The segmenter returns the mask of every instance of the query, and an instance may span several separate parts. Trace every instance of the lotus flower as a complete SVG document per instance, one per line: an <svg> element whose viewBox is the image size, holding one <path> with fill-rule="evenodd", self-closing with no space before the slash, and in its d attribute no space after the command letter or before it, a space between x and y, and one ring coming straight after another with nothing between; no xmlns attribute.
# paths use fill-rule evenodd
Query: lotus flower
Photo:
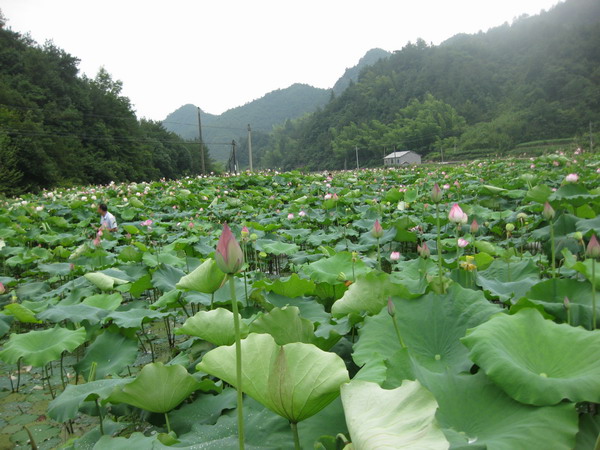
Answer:
<svg viewBox="0 0 600 450"><path fill-rule="evenodd" d="M400 252L396 251L392 252L391 251L390 258L393 261L398 261L400 258Z"/></svg>
<svg viewBox="0 0 600 450"><path fill-rule="evenodd" d="M287 215L287 219L291 220L294 219L294 214L292 213L290 213Z"/></svg>
<svg viewBox="0 0 600 450"><path fill-rule="evenodd" d="M449 221L455 223L460 224L464 224L468 221L468 216L465 214L457 203L454 203L449 213L448 217Z"/></svg>
<svg viewBox="0 0 600 450"><path fill-rule="evenodd" d="M429 248L426 243L425 241L422 246L417 245L417 251L422 258L427 258L430 256L431 252Z"/></svg>
<svg viewBox="0 0 600 450"><path fill-rule="evenodd" d="M458 239L457 243L458 247L463 248L464 248L469 245L469 242L465 239L461 237L461 238Z"/></svg>
<svg viewBox="0 0 600 450"><path fill-rule="evenodd" d="M555 215L555 211L552 207L547 201L544 205L543 211L542 213L543 217L547 220L549 220L553 219Z"/></svg>
<svg viewBox="0 0 600 450"><path fill-rule="evenodd" d="M376 218L376 220L373 227L371 231L372 236L378 239L382 237L383 237L384 232L382 227L378 220Z"/></svg>
<svg viewBox="0 0 600 450"><path fill-rule="evenodd" d="M479 230L479 225L475 218L473 220L470 226L470 230L471 234L476 234Z"/></svg>
<svg viewBox="0 0 600 450"><path fill-rule="evenodd" d="M242 237L248 237L249 235L249 230L247 226L243 226L245 227L242 227L241 234Z"/></svg>
<svg viewBox="0 0 600 450"><path fill-rule="evenodd" d="M574 183L578 181L579 180L579 176L575 173L569 173L565 178L565 182L570 183Z"/></svg>
<svg viewBox="0 0 600 450"><path fill-rule="evenodd" d="M305 211L301 211L297 214L301 217L303 217L307 214L306 213Z"/></svg>
<svg viewBox="0 0 600 450"><path fill-rule="evenodd" d="M244 261L243 253L241 248L227 224L223 224L223 230L217 245L215 256L215 261L219 269L223 272L229 274L235 274L242 268Z"/></svg>
<svg viewBox="0 0 600 450"><path fill-rule="evenodd" d="M595 259L600 257L600 244L597 239L595 235L592 235L592 237L590 240L586 249L586 256L590 257Z"/></svg>
<svg viewBox="0 0 600 450"><path fill-rule="evenodd" d="M146 220L142 222L141 221L141 226L147 226L147 227L151 225L152 225L153 221L150 219L148 219Z"/></svg>
<svg viewBox="0 0 600 450"><path fill-rule="evenodd" d="M5 293L6 291L5 286L0 281L0 295Z"/></svg>

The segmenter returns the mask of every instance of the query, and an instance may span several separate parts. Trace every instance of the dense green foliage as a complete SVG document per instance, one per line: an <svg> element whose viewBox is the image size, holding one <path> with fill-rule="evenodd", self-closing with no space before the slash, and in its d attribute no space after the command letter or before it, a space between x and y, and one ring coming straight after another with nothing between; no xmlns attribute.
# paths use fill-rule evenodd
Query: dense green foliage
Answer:
<svg viewBox="0 0 600 450"><path fill-rule="evenodd" d="M0 192L9 195L24 191L61 185L131 180L146 180L177 177L199 172L198 145L186 144L177 134L166 131L159 122L137 120L128 98L121 95L122 83L115 80L102 68L93 80L78 74L78 59L48 42L42 46L2 26L0 30Z"/></svg>
<svg viewBox="0 0 600 450"><path fill-rule="evenodd" d="M478 149L503 154L520 143L543 139L569 138L573 141L588 131L590 122L596 125L600 122L600 55L597 44L600 40L600 3L593 0L569 0L538 16L520 18L511 25L506 24L477 35L458 35L437 46L429 46L422 40L408 44L401 50L362 71L359 81L350 86L322 110L308 117L285 125L274 132L269 147L262 152L264 167L341 168L345 160L339 154L360 148L362 165L380 165L382 152L389 150L414 150L427 157L432 152L457 146L464 156ZM445 128L440 122L439 117L429 113L419 117L420 137L406 132L405 109L417 101L424 104L433 100L446 103L445 109L452 112L460 122L464 118L466 126ZM391 133L388 140L381 133Z"/></svg>
<svg viewBox="0 0 600 450"><path fill-rule="evenodd" d="M459 164L312 173L266 171L148 183L129 183L54 189L0 202L0 373L0 447L61 448L130 449L238 449L236 416L243 415L246 448L274 449L351 448L504 449L594 449L600 430L599 290L600 228L600 156L569 147L562 152L529 159L488 159ZM106 201L120 224L116 232L96 232L96 202Z"/></svg>

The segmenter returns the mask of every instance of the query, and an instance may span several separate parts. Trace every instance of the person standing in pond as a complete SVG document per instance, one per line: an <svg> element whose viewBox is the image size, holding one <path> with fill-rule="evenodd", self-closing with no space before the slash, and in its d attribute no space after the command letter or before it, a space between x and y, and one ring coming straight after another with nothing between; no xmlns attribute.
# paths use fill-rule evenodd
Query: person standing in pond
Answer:
<svg viewBox="0 0 600 450"><path fill-rule="evenodd" d="M99 204L97 212L101 215L100 224L100 230L107 230L112 232L117 231L117 223L114 215L109 212L106 204L103 203Z"/></svg>

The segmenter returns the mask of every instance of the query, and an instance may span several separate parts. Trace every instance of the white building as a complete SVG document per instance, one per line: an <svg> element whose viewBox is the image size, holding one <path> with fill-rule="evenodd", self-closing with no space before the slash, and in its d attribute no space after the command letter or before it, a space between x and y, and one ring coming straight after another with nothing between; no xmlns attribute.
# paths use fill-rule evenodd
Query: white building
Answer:
<svg viewBox="0 0 600 450"><path fill-rule="evenodd" d="M421 164L421 156L413 151L402 151L400 152L395 152L391 153L384 157L384 166L397 166L415 164Z"/></svg>

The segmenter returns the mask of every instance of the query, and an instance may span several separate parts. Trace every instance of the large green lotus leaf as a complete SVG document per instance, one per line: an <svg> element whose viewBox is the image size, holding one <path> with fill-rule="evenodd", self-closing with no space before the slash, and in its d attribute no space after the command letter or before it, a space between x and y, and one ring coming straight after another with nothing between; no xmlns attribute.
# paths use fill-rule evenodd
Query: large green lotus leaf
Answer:
<svg viewBox="0 0 600 450"><path fill-rule="evenodd" d="M110 276L103 273L97 272L92 272L84 275L85 278L97 287L103 290L111 290L115 285L124 284L128 282L128 281Z"/></svg>
<svg viewBox="0 0 600 450"><path fill-rule="evenodd" d="M375 383L357 380L341 386L341 394L346 420L354 448L358 450L367 450L379 448L400 449L448 449L448 442L434 418L438 405L432 394L417 381L404 381L401 387L391 390L385 390Z"/></svg>
<svg viewBox="0 0 600 450"><path fill-rule="evenodd" d="M189 274L183 277L175 284L178 289L186 289L211 294L218 290L223 284L227 276L218 268L214 259L207 259L199 266Z"/></svg>
<svg viewBox="0 0 600 450"><path fill-rule="evenodd" d="M365 312L372 315L379 313L386 304L390 291L389 275L387 273L375 272L370 272L358 276L341 298L334 303L332 307L332 314L335 316L341 316L353 313L359 314Z"/></svg>
<svg viewBox="0 0 600 450"><path fill-rule="evenodd" d="M169 265L163 264L160 268L153 273L152 278L152 282L153 286L162 291L167 292L173 290L184 275L184 272L177 268L173 267Z"/></svg>
<svg viewBox="0 0 600 450"><path fill-rule="evenodd" d="M318 283L326 283L333 284L340 283L345 280L352 280L352 278L369 271L369 268L360 259L353 263L353 258L351 252L341 252L332 257L326 258L322 258L315 262L303 267L303 272L313 280Z"/></svg>
<svg viewBox="0 0 600 450"><path fill-rule="evenodd" d="M122 296L118 292L113 294L102 294L94 295L83 300L82 304L94 307L113 311L117 309L121 304L123 300Z"/></svg>
<svg viewBox="0 0 600 450"><path fill-rule="evenodd" d="M3 337L10 329L12 322L14 318L11 316L6 316L0 315L0 337Z"/></svg>
<svg viewBox="0 0 600 450"><path fill-rule="evenodd" d="M570 269L572 269L580 273L591 283L595 284L597 290L600 290L600 274L596 267L595 278L594 275L594 271L593 264L599 264L591 258L587 258L583 261L579 261L568 249L563 249L562 253L565 258L565 266Z"/></svg>
<svg viewBox="0 0 600 450"><path fill-rule="evenodd" d="M224 410L231 410L236 408L236 391L232 388L226 388L219 395L203 394L198 395L193 402L185 404L181 407L169 413L169 418L172 429L176 434L180 436L191 431L194 426L198 424L215 424Z"/></svg>
<svg viewBox="0 0 600 450"><path fill-rule="evenodd" d="M313 294L315 290L315 284L313 281L301 278L297 274L293 273L290 277L278 278L275 280L269 280L265 279L258 281L253 284L253 288L263 288L268 291L287 297L292 298L300 297Z"/></svg>
<svg viewBox="0 0 600 450"><path fill-rule="evenodd" d="M298 307L301 316L308 319L314 323L328 323L331 318L330 314L326 312L324 306L310 298L290 298L271 292L266 295L267 302L277 307L294 306Z"/></svg>
<svg viewBox="0 0 600 450"><path fill-rule="evenodd" d="M567 322L567 313L564 303L565 298L569 298L569 305L571 316L571 325L576 326L582 326L591 330L592 314L592 288L591 284L573 279L548 279L536 284L526 293L525 297L535 304L542 305L545 311L564 322ZM600 305L597 305L597 312L600 316Z"/></svg>
<svg viewBox="0 0 600 450"><path fill-rule="evenodd" d="M134 297L140 297L142 293L153 288L150 273L142 276L130 285L129 293Z"/></svg>
<svg viewBox="0 0 600 450"><path fill-rule="evenodd" d="M38 267L39 270L53 276L66 276L70 274L72 269L70 263L52 263L50 264L39 264Z"/></svg>
<svg viewBox="0 0 600 450"><path fill-rule="evenodd" d="M93 363L97 363L95 379L101 379L108 375L120 375L123 370L129 365L133 364L137 357L138 350L137 341L128 338L120 334L106 331L98 337L87 349L85 355L78 363L74 365L77 372L83 375L85 379L88 379L90 369Z"/></svg>
<svg viewBox="0 0 600 450"><path fill-rule="evenodd" d="M274 308L268 313L260 315L250 324L250 332L255 333L265 333L270 334L278 345L283 345L294 342L298 342L311 343L327 351L335 342L331 343L324 339L318 339L315 335L313 322L300 316L300 309L294 306L287 306L283 308Z"/></svg>
<svg viewBox="0 0 600 450"><path fill-rule="evenodd" d="M187 319L182 327L176 329L174 334L185 334L195 336L219 346L224 345L231 345L235 342L234 323L234 316L232 312L223 308L217 308L210 311L200 311L193 316ZM248 325L244 322L240 321L240 332L242 337L246 337L249 332Z"/></svg>
<svg viewBox="0 0 600 450"><path fill-rule="evenodd" d="M583 220L569 214L563 214L557 218L553 224L555 238L565 237L576 231L578 222ZM549 225L535 229L531 234L534 239L542 241L549 241L551 232L550 229L550 225Z"/></svg>
<svg viewBox="0 0 600 450"><path fill-rule="evenodd" d="M273 254L277 256L284 255L290 256L297 252L299 247L295 244L285 243L278 241L273 241L265 239L258 239L255 244L257 249L261 250L269 254Z"/></svg>
<svg viewBox="0 0 600 450"><path fill-rule="evenodd" d="M289 422L251 398L244 400L243 412L244 416L244 438L246 450L272 450L293 449L293 441ZM237 434L237 421L235 411L220 416L214 425L200 423L194 424L191 431L178 437L181 442L176 446L192 449L231 450L240 449Z"/></svg>
<svg viewBox="0 0 600 450"><path fill-rule="evenodd" d="M157 267L162 264L171 266L176 267L182 267L186 265L184 258L179 258L176 254L168 252L154 253L144 252L142 260L145 265L149 267Z"/></svg>
<svg viewBox="0 0 600 450"><path fill-rule="evenodd" d="M93 450L121 450L142 449L149 450L170 449L174 447L163 445L157 436L146 436L140 432L134 432L129 438L121 437L112 437L108 435L103 435L96 443L93 447Z"/></svg>
<svg viewBox="0 0 600 450"><path fill-rule="evenodd" d="M154 310L172 307L176 307L177 305L181 305L181 298L182 292L178 289L174 289L167 292L160 296L157 301L156 301L150 305L150 309Z"/></svg>
<svg viewBox="0 0 600 450"><path fill-rule="evenodd" d="M145 365L133 382L120 386L106 400L113 403L126 403L156 413L165 413L176 407L192 393L200 388L200 384L183 366L176 364L167 366L159 362Z"/></svg>
<svg viewBox="0 0 600 450"><path fill-rule="evenodd" d="M567 398L574 402L585 401L600 402L600 360L597 356L600 351L600 331L589 331L566 324L558 324L544 319L536 309L526 308L513 315L499 315L471 330L461 340L470 350L470 358L485 371L488 376L511 396L522 403L537 405L554 405Z"/></svg>
<svg viewBox="0 0 600 450"><path fill-rule="evenodd" d="M59 323L65 320L74 323L81 323L85 321L92 325L99 324L110 311L103 309L83 304L76 304L74 305L58 305L52 306L37 315L39 319L55 323Z"/></svg>
<svg viewBox="0 0 600 450"><path fill-rule="evenodd" d="M36 367L42 367L52 361L59 359L64 350L71 352L85 342L86 338L86 332L84 327L73 330L58 327L53 329L43 330L35 330L22 334L11 334L9 340L4 346L4 350L0 351L0 359L10 364L14 364L21 358L24 365L32 365Z"/></svg>
<svg viewBox="0 0 600 450"><path fill-rule="evenodd" d="M317 413L339 395L339 385L350 380L343 360L336 354L322 351L312 344L294 343L279 346L269 334L252 334L242 341L242 390L273 411L292 422L299 422ZM207 353L196 368L221 379L232 385L236 386L236 363L234 346L217 348Z"/></svg>
<svg viewBox="0 0 600 450"><path fill-rule="evenodd" d="M4 308L4 313L13 317L20 322L25 323L42 323L36 316L33 311L23 305L19 303L8 303Z"/></svg>
<svg viewBox="0 0 600 450"><path fill-rule="evenodd" d="M99 380L83 384L75 385L70 384L65 387L67 388L49 404L48 411L49 417L59 422L63 422L75 418L78 414L79 409L86 400L98 399L103 400L110 396L114 389L131 381L131 379L124 378L122 379L113 379Z"/></svg>
<svg viewBox="0 0 600 450"><path fill-rule="evenodd" d="M566 403L555 406L536 407L519 403L508 396L481 371L477 375L461 374L435 374L422 370L419 379L432 392L440 407L436 417L453 448L474 448L502 450L527 449L573 449L577 427L577 414L574 404Z"/></svg>
<svg viewBox="0 0 600 450"><path fill-rule="evenodd" d="M493 262L486 270L477 272L475 279L477 284L484 290L504 302L512 299L515 302L525 295L528 290L539 281L539 270L532 259L526 259L519 261L515 261L508 263L498 259Z"/></svg>
<svg viewBox="0 0 600 450"><path fill-rule="evenodd" d="M557 202L567 202L571 205L576 206L580 206L598 198L598 196L590 193L582 184L574 183L569 183L562 186L550 196L548 200L552 203Z"/></svg>
<svg viewBox="0 0 600 450"><path fill-rule="evenodd" d="M124 311L112 311L105 319L105 321L110 320L119 327L124 328L140 328L143 322L147 322L155 319L167 317L171 314L156 311L148 310L144 308L136 308Z"/></svg>
<svg viewBox="0 0 600 450"><path fill-rule="evenodd" d="M465 335L467 329L483 323L493 315L501 311L501 308L488 302L482 292L463 288L457 284L453 284L446 294L429 293L417 299L409 300L393 298L400 333L407 347L410 357L428 369L437 372L451 371L456 372L467 370L472 366L467 350L458 340ZM386 307L378 315L366 318L358 341L354 346L353 360L360 366L390 359L402 349Z"/></svg>
<svg viewBox="0 0 600 450"><path fill-rule="evenodd" d="M579 231L585 235L591 231L596 234L596 236L600 235L600 215L590 219L579 220L576 226L578 231Z"/></svg>

